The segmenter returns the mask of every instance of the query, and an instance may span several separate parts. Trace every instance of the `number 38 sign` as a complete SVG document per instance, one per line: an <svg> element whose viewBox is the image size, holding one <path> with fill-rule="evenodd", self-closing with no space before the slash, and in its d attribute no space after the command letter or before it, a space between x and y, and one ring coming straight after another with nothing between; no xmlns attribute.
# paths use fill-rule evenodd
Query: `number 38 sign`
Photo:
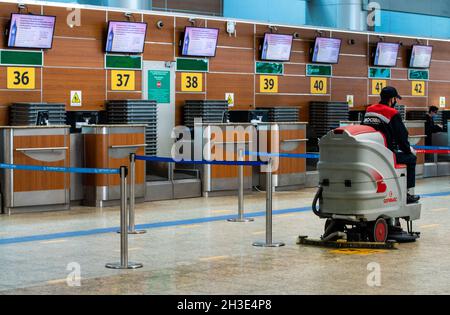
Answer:
<svg viewBox="0 0 450 315"><path fill-rule="evenodd" d="M7 89L35 89L35 68L10 67L7 67Z"/></svg>
<svg viewBox="0 0 450 315"><path fill-rule="evenodd" d="M184 92L202 92L203 90L203 84L202 80L203 78L203 74L201 73L182 73L181 78L181 90Z"/></svg>

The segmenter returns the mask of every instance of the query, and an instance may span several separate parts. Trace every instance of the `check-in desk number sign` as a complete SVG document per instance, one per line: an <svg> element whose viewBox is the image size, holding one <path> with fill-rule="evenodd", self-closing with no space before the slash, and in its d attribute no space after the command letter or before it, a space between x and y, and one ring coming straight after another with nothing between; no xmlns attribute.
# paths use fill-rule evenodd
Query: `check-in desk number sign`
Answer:
<svg viewBox="0 0 450 315"><path fill-rule="evenodd" d="M135 71L111 70L111 86L113 91L134 91L135 89Z"/></svg>
<svg viewBox="0 0 450 315"><path fill-rule="evenodd" d="M35 89L35 68L13 67L7 67L7 89Z"/></svg>
<svg viewBox="0 0 450 315"><path fill-rule="evenodd" d="M182 73L181 79L181 90L184 92L202 92L203 90L203 83L202 81L203 77L202 73Z"/></svg>
<svg viewBox="0 0 450 315"><path fill-rule="evenodd" d="M372 95L379 95L383 89L383 88L387 86L387 81L385 80L372 80Z"/></svg>
<svg viewBox="0 0 450 315"><path fill-rule="evenodd" d="M425 91L426 89L425 85L425 81L412 81L412 96L424 96L426 95Z"/></svg>
<svg viewBox="0 0 450 315"><path fill-rule="evenodd" d="M311 89L310 87L311 94L327 94L327 78L317 77L311 77Z"/></svg>
<svg viewBox="0 0 450 315"><path fill-rule="evenodd" d="M260 78L260 92L263 93L278 93L278 76L265 76L263 74Z"/></svg>

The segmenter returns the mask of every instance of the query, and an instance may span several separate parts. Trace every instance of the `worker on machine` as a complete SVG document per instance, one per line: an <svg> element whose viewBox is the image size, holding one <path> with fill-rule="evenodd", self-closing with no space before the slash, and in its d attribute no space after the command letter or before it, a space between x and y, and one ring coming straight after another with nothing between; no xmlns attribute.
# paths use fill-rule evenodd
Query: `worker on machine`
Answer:
<svg viewBox="0 0 450 315"><path fill-rule="evenodd" d="M384 87L380 94L381 99L379 103L368 107L363 121L363 125L368 125L383 133L386 139L387 147L394 152L396 158L396 162L400 164L406 164L407 168L407 186L408 190L407 197L407 204L418 203L420 197L410 193L410 189L415 187L416 166L417 158L413 149L412 149L408 140L408 132L398 111L394 108L398 100L401 100L402 98L394 87Z"/></svg>

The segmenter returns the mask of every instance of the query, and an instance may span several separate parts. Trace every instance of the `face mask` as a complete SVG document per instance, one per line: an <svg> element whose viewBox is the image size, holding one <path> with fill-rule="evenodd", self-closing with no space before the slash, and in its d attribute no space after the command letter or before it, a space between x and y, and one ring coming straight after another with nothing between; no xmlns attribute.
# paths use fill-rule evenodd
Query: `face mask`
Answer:
<svg viewBox="0 0 450 315"><path fill-rule="evenodd" d="M392 108L393 108L397 105L397 101L394 101L392 104Z"/></svg>

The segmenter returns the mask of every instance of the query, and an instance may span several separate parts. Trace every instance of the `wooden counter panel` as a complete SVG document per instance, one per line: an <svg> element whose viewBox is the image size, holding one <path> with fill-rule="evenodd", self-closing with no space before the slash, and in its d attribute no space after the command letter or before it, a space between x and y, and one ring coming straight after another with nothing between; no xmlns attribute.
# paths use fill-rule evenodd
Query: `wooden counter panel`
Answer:
<svg viewBox="0 0 450 315"><path fill-rule="evenodd" d="M227 154L230 154L226 145L215 144L212 148L212 153L215 160L220 161L225 161L223 160L232 161L238 161L238 152L236 152L238 145L230 146L231 156L227 156ZM219 138L216 139L216 134L212 132L212 139L217 142L227 142L256 141L253 136L249 134L244 132L234 131L224 131L221 139ZM238 166L219 166L211 165L211 179L232 178L238 178ZM252 168L245 166L244 169L244 177L248 177L252 175ZM243 159L248 160L248 156Z"/></svg>
<svg viewBox="0 0 450 315"><path fill-rule="evenodd" d="M145 135L141 133L136 133L134 134L120 134L102 135L88 134L84 135L85 145L85 150L86 166L93 168L120 168L120 166L130 167L129 158L117 159L110 157L110 147L116 145L130 145L145 144ZM89 174L85 176L85 185L90 186L116 186L120 184L120 178L117 174L111 175L95 175ZM138 161L136 163L136 184L143 184L145 179L144 168L144 162ZM137 150L136 154L141 155L145 155L145 149L142 147Z"/></svg>
<svg viewBox="0 0 450 315"><path fill-rule="evenodd" d="M145 144L145 133L134 133L132 134L113 134L109 135L108 151L111 146L122 145L136 145ZM136 184L142 184L145 182L144 165L145 162L141 161L136 161ZM115 159L109 156L109 168L120 168L120 166L125 166L130 167L129 158L128 155L126 158L120 159ZM109 185L120 185L120 177L116 175L109 178ZM145 147L139 147L136 152L137 155L145 155ZM130 179L128 176L128 180Z"/></svg>
<svg viewBox="0 0 450 315"><path fill-rule="evenodd" d="M107 154L108 140L106 135L84 134L84 141L85 163L87 168L108 168L108 158ZM117 175L104 175L100 174L96 175L92 174L86 174L84 177L84 185L89 186L108 186L110 176L119 176Z"/></svg>
<svg viewBox="0 0 450 315"><path fill-rule="evenodd" d="M280 146L280 153L298 154L302 154L306 153L306 142L299 142L297 148L291 151L287 151L282 149L283 144L283 140L298 139L306 139L306 134L305 129L301 129L297 130L282 130L279 132ZM306 159L284 158L280 158L279 167L275 174L284 174L301 173L306 172Z"/></svg>
<svg viewBox="0 0 450 315"><path fill-rule="evenodd" d="M14 164L19 165L52 166L65 167L69 167L70 144L70 138L67 136L59 135L49 136L14 136L14 151L13 156ZM43 190L61 190L70 187L70 177L68 173L33 171L14 171L14 192L40 191ZM35 160L29 157L22 152L18 152L16 149L25 148L44 148L46 147L67 147L69 148L66 152L66 158L67 159L55 162L43 162Z"/></svg>
<svg viewBox="0 0 450 315"><path fill-rule="evenodd" d="M425 131L424 127L418 127L414 128L408 128L409 135L413 136L414 135L425 135ZM417 156L417 165L421 165L425 163L425 154L421 153L418 153ZM423 146L425 145L425 139L421 139L419 143L416 145Z"/></svg>

